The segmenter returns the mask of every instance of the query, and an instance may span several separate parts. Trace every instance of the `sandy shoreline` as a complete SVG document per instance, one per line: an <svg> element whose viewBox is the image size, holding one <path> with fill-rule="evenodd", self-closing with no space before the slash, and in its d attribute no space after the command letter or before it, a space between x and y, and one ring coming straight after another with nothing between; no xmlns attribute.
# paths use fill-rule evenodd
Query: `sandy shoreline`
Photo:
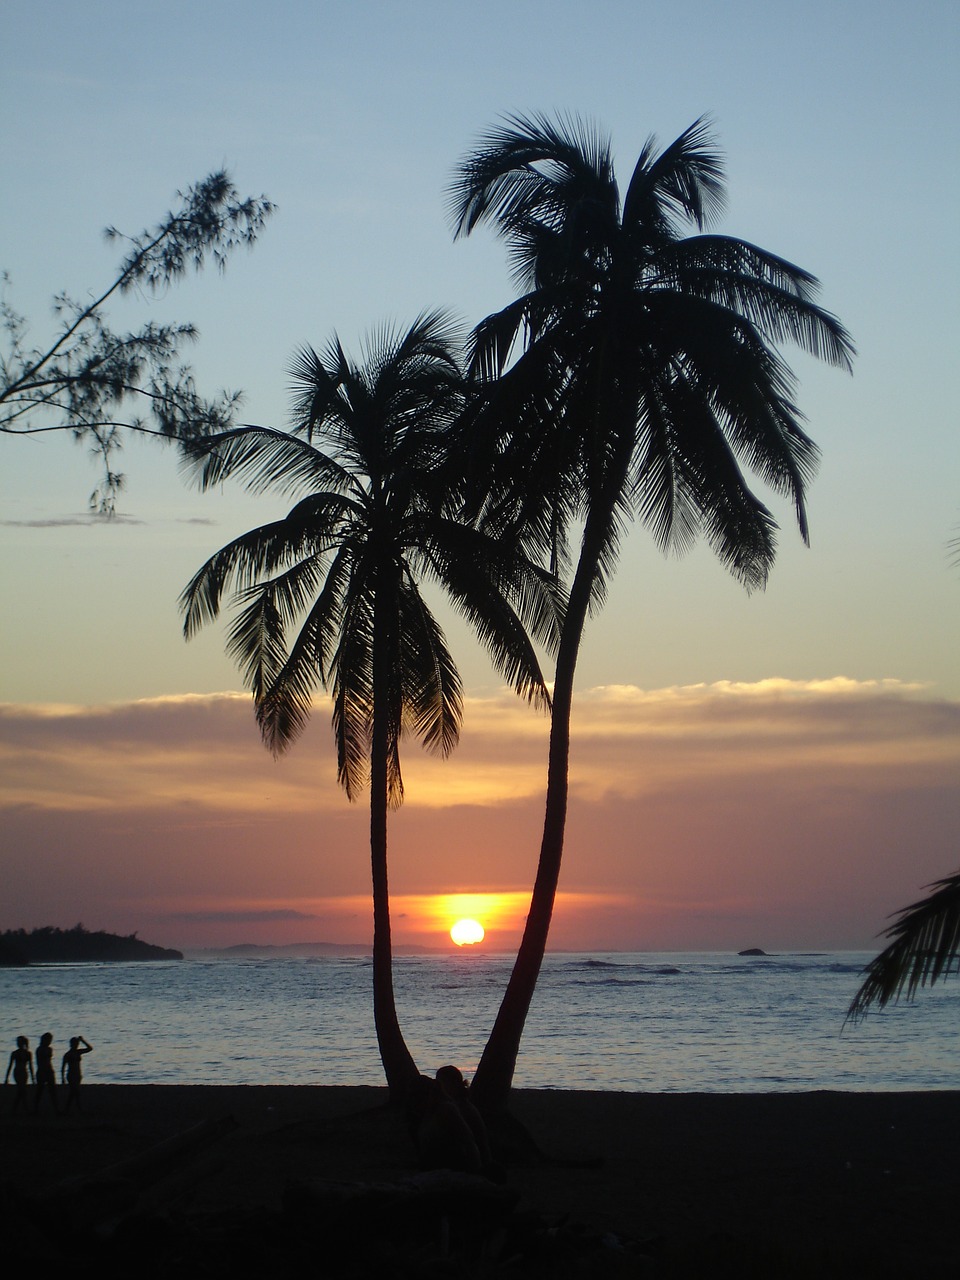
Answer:
<svg viewBox="0 0 960 1280"><path fill-rule="evenodd" d="M960 1137L960 1092L862 1094L829 1092L761 1095L627 1094L520 1090L513 1109L548 1155L600 1163L586 1168L527 1159L507 1173L523 1207L553 1223L565 1218L629 1245L629 1255L611 1255L611 1275L953 1276L960 1268L956 1215ZM175 1162L171 1176L184 1184L170 1203L193 1214L279 1212L286 1184L321 1179L396 1184L417 1169L414 1152L402 1121L383 1108L384 1090L362 1087L84 1085L84 1114L67 1117L11 1115L12 1089L3 1090L0 1130L7 1216L23 1197L37 1204L68 1176L84 1177L140 1154L202 1122L231 1116L237 1126L194 1156ZM31 1226L20 1233L24 1258L35 1257L45 1230ZM18 1238L4 1222L5 1242ZM59 1257L53 1231L51 1261Z"/></svg>

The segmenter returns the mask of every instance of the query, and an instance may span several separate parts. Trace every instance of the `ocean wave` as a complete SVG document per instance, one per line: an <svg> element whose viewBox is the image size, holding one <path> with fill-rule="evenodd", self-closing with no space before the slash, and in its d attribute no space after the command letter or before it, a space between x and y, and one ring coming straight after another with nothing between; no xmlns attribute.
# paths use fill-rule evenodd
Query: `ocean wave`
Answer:
<svg viewBox="0 0 960 1280"><path fill-rule="evenodd" d="M571 962L563 966L564 972L575 971L579 969L598 970L615 970L621 972L633 972L652 975L679 975L682 971L677 967L670 965L660 965L637 962L614 962L603 960L587 959L582 961Z"/></svg>
<svg viewBox="0 0 960 1280"><path fill-rule="evenodd" d="M614 986L649 986L653 984L650 978L631 978L605 977L591 980L582 978L571 979L563 985L568 986L576 986L594 988L600 988Z"/></svg>

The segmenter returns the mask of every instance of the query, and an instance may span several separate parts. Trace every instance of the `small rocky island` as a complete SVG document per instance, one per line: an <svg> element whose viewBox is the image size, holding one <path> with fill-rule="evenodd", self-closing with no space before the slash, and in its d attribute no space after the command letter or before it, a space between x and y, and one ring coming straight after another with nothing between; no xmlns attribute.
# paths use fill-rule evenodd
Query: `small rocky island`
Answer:
<svg viewBox="0 0 960 1280"><path fill-rule="evenodd" d="M86 962L182 960L184 955L179 951L163 948L140 940L135 933L128 936L121 936L102 931L89 931L80 923L67 931L50 925L28 931L22 929L0 932L0 966L17 967L35 963L67 963Z"/></svg>

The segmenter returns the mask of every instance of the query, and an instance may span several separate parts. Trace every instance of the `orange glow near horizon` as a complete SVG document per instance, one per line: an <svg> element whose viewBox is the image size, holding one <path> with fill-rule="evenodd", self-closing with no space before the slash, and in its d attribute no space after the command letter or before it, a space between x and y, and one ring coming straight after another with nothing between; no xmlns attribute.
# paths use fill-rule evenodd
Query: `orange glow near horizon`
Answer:
<svg viewBox="0 0 960 1280"><path fill-rule="evenodd" d="M407 911L423 929L446 933L453 937L452 931L461 921L481 921L484 932L504 933L521 929L529 904L529 891L513 891L509 892L441 894L408 900ZM452 938L458 946L463 944Z"/></svg>
<svg viewBox="0 0 960 1280"><path fill-rule="evenodd" d="M157 897L150 901L152 919L168 919L189 927L195 938L182 945L206 945L242 941L284 945L317 941L355 944L369 939L372 922L372 904L367 894L350 894L319 898L231 898L208 895ZM435 946L445 941L449 946L485 942L484 950L512 950L520 940L531 898L526 889L505 891L434 894L396 894L391 897L392 930L395 943ZM561 890L557 895L555 919L587 921L597 912L611 908L634 909L637 901L630 895ZM452 930L473 921L483 932L481 937L454 937Z"/></svg>

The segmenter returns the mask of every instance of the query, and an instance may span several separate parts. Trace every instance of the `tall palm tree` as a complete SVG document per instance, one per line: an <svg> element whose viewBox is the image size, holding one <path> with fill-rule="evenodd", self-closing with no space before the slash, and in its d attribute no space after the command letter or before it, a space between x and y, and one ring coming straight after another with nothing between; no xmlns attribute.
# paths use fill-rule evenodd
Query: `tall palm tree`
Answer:
<svg viewBox="0 0 960 1280"><path fill-rule="evenodd" d="M353 800L369 781L374 922L373 975L376 1034L391 1098L401 1098L418 1071L401 1033L394 1001L387 870L387 812L403 800L399 740L409 731L431 750L446 756L458 741L462 709L461 681L440 627L420 591L421 579L434 579L476 629L498 669L526 698L545 706L550 702L536 655L521 618L547 643L558 632L559 600L549 575L527 563L522 554L453 518L450 497L457 489L446 471L445 433L463 407L464 385L454 330L438 312L420 317L405 333L379 332L360 367L350 362L335 336L321 357L309 347L301 351L292 370L295 392L292 433L244 426L196 444L191 465L203 489L238 476L253 491L273 490L299 499L285 517L242 535L211 557L186 587L181 601L187 638L218 615L226 593L238 608L226 646L253 693L261 736L275 754L284 751L303 730L318 685L331 691L340 781Z"/></svg>
<svg viewBox="0 0 960 1280"><path fill-rule="evenodd" d="M815 471L817 453L793 401L794 378L775 348L785 338L832 365L849 368L853 346L840 323L814 303L818 283L809 273L749 243L703 230L723 203L723 166L705 123L699 120L660 153L652 139L645 145L621 200L608 143L593 129L571 119L557 123L541 116L511 116L485 136L456 172L451 202L457 236L490 222L507 245L521 296L478 326L472 338L471 372L489 390L474 426L474 468L486 465L499 479L498 498L487 500L484 517L491 526L526 523L551 563L573 571L556 664L545 815L539 865L524 934L504 999L471 1088L488 1111L505 1106L525 1021L544 954L561 864L567 801L571 706L578 653L586 621L602 604L628 521L639 519L662 547L686 548L701 531L721 560L748 589L763 586L775 555L776 521L746 484L744 466L792 501L801 534L807 540L804 488Z"/></svg>
<svg viewBox="0 0 960 1280"><path fill-rule="evenodd" d="M883 932L893 941L867 965L865 979L855 996L846 1015L846 1021L859 1021L874 1003L881 1008L891 1001L897 1001L906 988L906 999L913 999L918 989L957 971L960 954L960 871L933 883L929 895L897 912L897 920Z"/></svg>

